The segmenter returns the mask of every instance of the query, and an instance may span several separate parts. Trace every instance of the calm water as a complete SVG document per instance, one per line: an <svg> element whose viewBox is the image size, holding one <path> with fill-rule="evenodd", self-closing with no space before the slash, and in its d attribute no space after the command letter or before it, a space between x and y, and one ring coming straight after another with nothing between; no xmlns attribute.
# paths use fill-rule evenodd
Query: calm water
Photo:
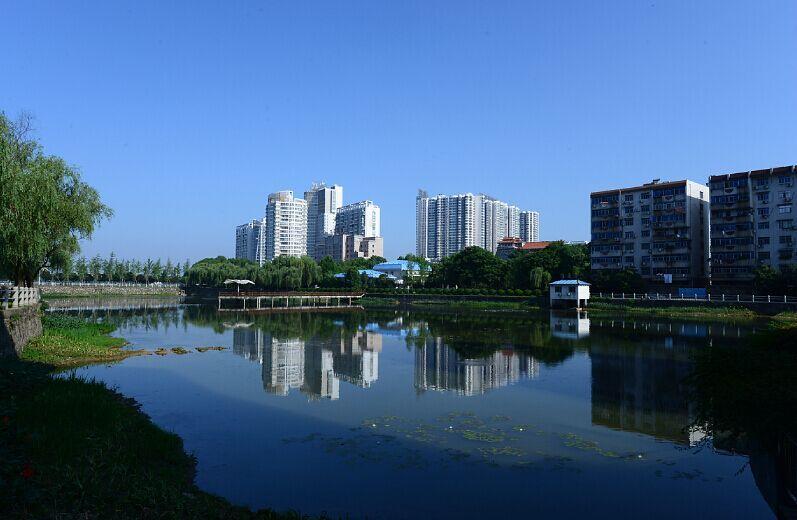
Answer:
<svg viewBox="0 0 797 520"><path fill-rule="evenodd" d="M771 518L772 482L779 483L766 457L752 456L705 436L693 423L695 405L682 379L690 373L693 354L714 345L740 343L752 330L751 326L602 319L564 315L510 317L479 314L425 314L365 311L261 315L223 314L201 306L142 305L130 310L84 310L80 312L119 323L118 333L136 348L223 346L226 350L136 357L116 365L81 368L77 373L102 380L139 401L155 423L180 435L198 460L197 485L241 505L366 518L507 518L524 517Z"/></svg>

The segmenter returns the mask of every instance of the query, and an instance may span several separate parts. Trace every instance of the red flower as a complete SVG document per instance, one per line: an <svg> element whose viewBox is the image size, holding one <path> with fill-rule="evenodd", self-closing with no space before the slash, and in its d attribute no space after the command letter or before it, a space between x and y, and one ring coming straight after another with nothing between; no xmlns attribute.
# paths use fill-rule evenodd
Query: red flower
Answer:
<svg viewBox="0 0 797 520"><path fill-rule="evenodd" d="M34 476L35 473L33 467L29 464L25 464L20 474L23 478L28 479L29 479Z"/></svg>

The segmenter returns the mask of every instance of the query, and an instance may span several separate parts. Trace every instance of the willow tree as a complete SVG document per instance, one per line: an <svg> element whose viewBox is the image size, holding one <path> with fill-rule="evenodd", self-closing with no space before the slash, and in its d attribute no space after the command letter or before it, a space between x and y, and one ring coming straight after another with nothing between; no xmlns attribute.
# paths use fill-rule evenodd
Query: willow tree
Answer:
<svg viewBox="0 0 797 520"><path fill-rule="evenodd" d="M30 137L30 119L24 116L14 123L0 112L0 275L8 276L18 285L32 286L34 280L43 268L61 268L79 249L79 240L89 238L100 221L111 216L113 212L102 203L96 190L82 181L76 169L57 156L45 155L40 144Z"/></svg>

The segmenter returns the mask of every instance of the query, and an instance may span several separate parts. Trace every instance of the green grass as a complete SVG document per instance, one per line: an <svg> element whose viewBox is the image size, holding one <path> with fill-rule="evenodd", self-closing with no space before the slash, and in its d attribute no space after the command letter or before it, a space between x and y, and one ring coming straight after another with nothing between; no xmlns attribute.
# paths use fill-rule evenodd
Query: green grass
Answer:
<svg viewBox="0 0 797 520"><path fill-rule="evenodd" d="M674 317L686 319L707 319L750 320L764 318L766 317L746 308L736 307L715 307L685 306L653 307L637 306L631 303L627 304L621 304L601 302L590 302L588 309L590 313L598 315L604 313L618 313L664 317Z"/></svg>
<svg viewBox="0 0 797 520"><path fill-rule="evenodd" d="M49 364L61 368L96 363L105 363L119 361L128 357L145 353L145 351L121 349L127 343L122 339L108 336L115 328L107 323L90 323L82 319L65 315L45 315L42 319L44 330L43 334L29 343L25 348L22 356L24 360Z"/></svg>
<svg viewBox="0 0 797 520"><path fill-rule="evenodd" d="M489 301L467 300L435 300L433 295L428 299L420 299L407 302L403 304L398 300L387 298L377 298L365 297L361 299L359 303L366 308L390 308L401 306L421 310L439 309L458 310L508 311L520 311L539 310L539 307L530 304L526 302Z"/></svg>

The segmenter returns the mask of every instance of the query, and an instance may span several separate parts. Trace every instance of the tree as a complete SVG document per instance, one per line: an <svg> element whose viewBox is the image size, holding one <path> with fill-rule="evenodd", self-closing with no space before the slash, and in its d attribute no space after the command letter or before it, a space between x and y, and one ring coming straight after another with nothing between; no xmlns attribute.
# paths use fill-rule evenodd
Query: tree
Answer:
<svg viewBox="0 0 797 520"><path fill-rule="evenodd" d="M455 286L465 288L486 288L493 289L504 288L506 281L506 263L492 253L474 245L444 259L439 263L434 265L429 281L431 285L446 286Z"/></svg>
<svg viewBox="0 0 797 520"><path fill-rule="evenodd" d="M82 181L78 172L59 157L45 155L39 143L30 138L30 118L23 117L15 124L0 112L0 274L11 277L17 285L32 286L34 280L42 268L59 268L79 250L79 240L89 238L101 220L112 216L112 211L102 203L96 190Z"/></svg>
<svg viewBox="0 0 797 520"><path fill-rule="evenodd" d="M85 257L79 257L75 263L75 271L78 277L81 282L85 282L86 277L88 273L88 265Z"/></svg>
<svg viewBox="0 0 797 520"><path fill-rule="evenodd" d="M146 284L149 284L150 277L152 277L155 264L149 257L143 264L142 269L142 273L144 277Z"/></svg>
<svg viewBox="0 0 797 520"><path fill-rule="evenodd" d="M540 291L547 289L548 285L551 283L552 277L550 273L544 269L540 267L536 267L531 271L530 276L530 288Z"/></svg>
<svg viewBox="0 0 797 520"><path fill-rule="evenodd" d="M90 274L91 274L93 282L97 282L100 280L100 276L102 272L102 261L101 256L97 255L89 261L88 268Z"/></svg>

